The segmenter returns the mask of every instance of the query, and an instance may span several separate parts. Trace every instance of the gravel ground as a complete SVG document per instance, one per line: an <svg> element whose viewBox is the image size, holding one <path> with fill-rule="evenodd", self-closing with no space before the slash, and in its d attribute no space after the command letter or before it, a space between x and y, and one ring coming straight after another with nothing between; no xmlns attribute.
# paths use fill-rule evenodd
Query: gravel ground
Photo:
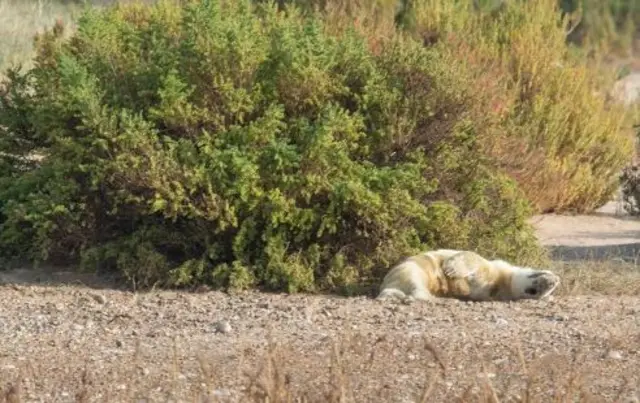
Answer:
<svg viewBox="0 0 640 403"><path fill-rule="evenodd" d="M137 293L118 290L91 276L28 270L0 271L0 401L16 402L173 401L255 401L269 395L271 402L287 401L287 393L313 401L410 402L471 401L475 402L548 401L640 402L640 298L634 290L638 287L637 262L630 272L606 269L596 259L574 274L564 273L565 284L551 300L504 303L465 303L453 299L407 305L364 298L253 293L229 295L216 291L195 293L160 291ZM549 247L565 247L557 258L570 261L577 251L586 256L636 261L640 222L620 215L611 204L593 216L548 216L535 218L539 239ZM584 270L601 269L606 282L591 278ZM610 296L596 295L595 289L610 289ZM586 287L574 287L582 281Z"/></svg>
<svg viewBox="0 0 640 403"><path fill-rule="evenodd" d="M640 297L558 296L549 301L524 301L513 303L469 303L452 300L407 305L359 298L251 293L228 295L220 292L184 293L166 291L134 294L120 291L67 286L0 285L0 371L5 387L5 395L21 397L18 401L64 402L79 401L207 401L204 395L224 401L249 401L247 395L263 387L272 397L286 389L296 395L306 395L311 401L328 401L327 394L342 391L350 401L418 402L430 378L436 380L429 401L448 401L468 390L477 402L490 383L502 401L514 401L523 396L524 379L532 380L530 391L534 401L546 401L570 389L593 395L594 401L637 401L640 396ZM568 386L574 374L574 386Z"/></svg>

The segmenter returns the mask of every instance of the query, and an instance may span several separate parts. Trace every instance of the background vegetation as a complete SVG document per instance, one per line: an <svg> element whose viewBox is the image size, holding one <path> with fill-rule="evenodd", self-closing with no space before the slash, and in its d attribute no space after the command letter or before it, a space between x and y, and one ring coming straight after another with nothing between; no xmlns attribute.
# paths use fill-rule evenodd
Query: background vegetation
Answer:
<svg viewBox="0 0 640 403"><path fill-rule="evenodd" d="M637 50L638 30L640 26L640 0L608 0L604 1L594 0L560 0L560 7L564 13L577 13L581 16L568 36L569 41L591 51L612 53L623 56L632 56Z"/></svg>
<svg viewBox="0 0 640 403"><path fill-rule="evenodd" d="M327 289L353 292L377 284L389 265L408 254L429 247L467 248L523 263L542 263L545 259L526 220L533 212L594 210L608 200L619 185L619 173L633 155L632 121L626 110L603 95L615 76L594 66L593 45L576 50L567 44L567 34L576 20L563 17L556 0L497 2L449 1L295 1L291 3L208 1L161 2L153 7L134 5L85 12L70 31L62 21L36 39L33 69L8 69L0 100L0 147L3 153L0 181L1 214L0 241L4 257L81 264L87 269L118 270L139 286L210 284L244 289L252 286L291 291ZM587 24L581 38L601 38Z"/></svg>

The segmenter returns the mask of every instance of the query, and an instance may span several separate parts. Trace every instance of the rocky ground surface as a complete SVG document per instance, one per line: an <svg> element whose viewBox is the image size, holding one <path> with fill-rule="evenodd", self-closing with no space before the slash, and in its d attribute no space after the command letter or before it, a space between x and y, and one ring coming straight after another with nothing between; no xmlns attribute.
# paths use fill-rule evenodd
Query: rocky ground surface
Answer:
<svg viewBox="0 0 640 403"><path fill-rule="evenodd" d="M20 386L21 401L204 401L206 395L224 401L248 401L252 392L305 394L312 401L330 401L329 395L343 392L351 401L418 402L431 380L435 381L430 401L447 401L469 390L475 402L488 385L507 402L525 396L525 380L531 380L530 392L535 401L552 401L553 396L582 393L596 401L636 401L640 396L640 299L636 297L611 298L591 296L558 297L551 301L508 303L466 303L450 300L429 304L380 303L363 297L346 299L316 296L291 296L250 293L229 296L218 292L194 294L163 292L135 295L126 292L69 287L9 286L0 290L0 372L3 380Z"/></svg>
<svg viewBox="0 0 640 403"><path fill-rule="evenodd" d="M249 293L230 295L218 292L181 293L171 291L136 293L118 290L88 276L19 270L0 274L0 402L151 401L255 401L268 394L270 401L285 401L286 393L317 401L403 402L446 402L462 396L464 401L558 401L629 402L640 402L640 295L603 295L560 292L549 301L524 301L513 303L468 303L451 300L408 305L357 298ZM617 214L608 206L596 216L549 216L533 218L541 240L551 247L584 248L608 247L623 259L633 261L635 249L626 247L640 240L640 222Z"/></svg>

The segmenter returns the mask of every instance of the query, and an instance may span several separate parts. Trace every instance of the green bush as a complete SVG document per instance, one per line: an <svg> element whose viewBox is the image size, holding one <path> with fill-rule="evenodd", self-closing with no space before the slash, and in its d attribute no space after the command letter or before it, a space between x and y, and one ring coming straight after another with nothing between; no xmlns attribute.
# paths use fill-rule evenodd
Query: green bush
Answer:
<svg viewBox="0 0 640 403"><path fill-rule="evenodd" d="M619 187L618 175L631 158L633 149L632 121L624 106L611 103L607 97L616 75L615 70L603 68L595 62L602 56L592 57L594 48L588 44L580 51L568 45L567 34L578 21L593 21L594 14L605 16L605 11L589 6L581 20L579 16L563 14L558 0L522 0L506 2L498 0L434 0L408 1L378 0L363 2L340 0L286 0L307 9L320 8L319 14L333 31L339 33L352 26L366 36L371 50L378 53L394 35L396 25L414 38L449 55L452 65L463 65L473 80L467 81L468 91L477 93L470 112L476 128L480 128L478 143L493 162L517 182L536 212L591 212L607 202ZM623 9L607 1L617 12ZM633 13L628 6L625 13Z"/></svg>
<svg viewBox="0 0 640 403"><path fill-rule="evenodd" d="M408 254L429 247L472 248L486 254L531 263L543 257L526 219L531 209L512 180L497 171L481 153L477 142L481 128L470 115L476 94L470 90L468 72L442 52L396 35L379 54L371 51L365 38L351 29L339 37L326 33L320 18L303 18L294 8L282 13L270 3L253 7L249 1L205 1L161 2L153 7L133 5L86 11L78 22L78 31L66 42L60 26L38 38L35 68L24 73L10 72L0 97L0 127L2 156L0 249L6 258L17 256L56 262L81 262L86 269L118 270L139 286L184 286L206 283L221 287L298 291L316 290L353 291L379 282L389 265ZM35 154L44 157L38 161L27 158Z"/></svg>

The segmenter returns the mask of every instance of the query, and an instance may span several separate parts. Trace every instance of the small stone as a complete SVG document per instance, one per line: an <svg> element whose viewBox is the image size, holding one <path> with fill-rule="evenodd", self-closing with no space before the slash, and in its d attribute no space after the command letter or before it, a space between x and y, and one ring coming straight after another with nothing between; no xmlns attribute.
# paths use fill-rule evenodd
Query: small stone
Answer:
<svg viewBox="0 0 640 403"><path fill-rule="evenodd" d="M219 321L214 324L214 328L216 332L225 334L230 333L232 329L230 324L228 322L224 321Z"/></svg>
<svg viewBox="0 0 640 403"><path fill-rule="evenodd" d="M207 293L211 291L211 287L210 287L206 285L199 285L194 291L197 293Z"/></svg>
<svg viewBox="0 0 640 403"><path fill-rule="evenodd" d="M146 376L149 375L150 372L148 368L144 367L141 371L142 375Z"/></svg>
<svg viewBox="0 0 640 403"><path fill-rule="evenodd" d="M212 394L217 397L226 397L231 396L231 392L227 389L217 389L213 391Z"/></svg>
<svg viewBox="0 0 640 403"><path fill-rule="evenodd" d="M502 318L497 318L495 321L496 325L500 327L505 327L509 325L508 321L506 319Z"/></svg>
<svg viewBox="0 0 640 403"><path fill-rule="evenodd" d="M73 325L74 330L80 331L84 329L84 325L83 327L82 325L77 323Z"/></svg>
<svg viewBox="0 0 640 403"><path fill-rule="evenodd" d="M607 355L607 358L616 360L620 360L623 358L621 353L619 351L615 350L611 350Z"/></svg>
<svg viewBox="0 0 640 403"><path fill-rule="evenodd" d="M98 303L101 304L105 304L107 301L106 297L104 295L100 294L92 294L92 298Z"/></svg>

